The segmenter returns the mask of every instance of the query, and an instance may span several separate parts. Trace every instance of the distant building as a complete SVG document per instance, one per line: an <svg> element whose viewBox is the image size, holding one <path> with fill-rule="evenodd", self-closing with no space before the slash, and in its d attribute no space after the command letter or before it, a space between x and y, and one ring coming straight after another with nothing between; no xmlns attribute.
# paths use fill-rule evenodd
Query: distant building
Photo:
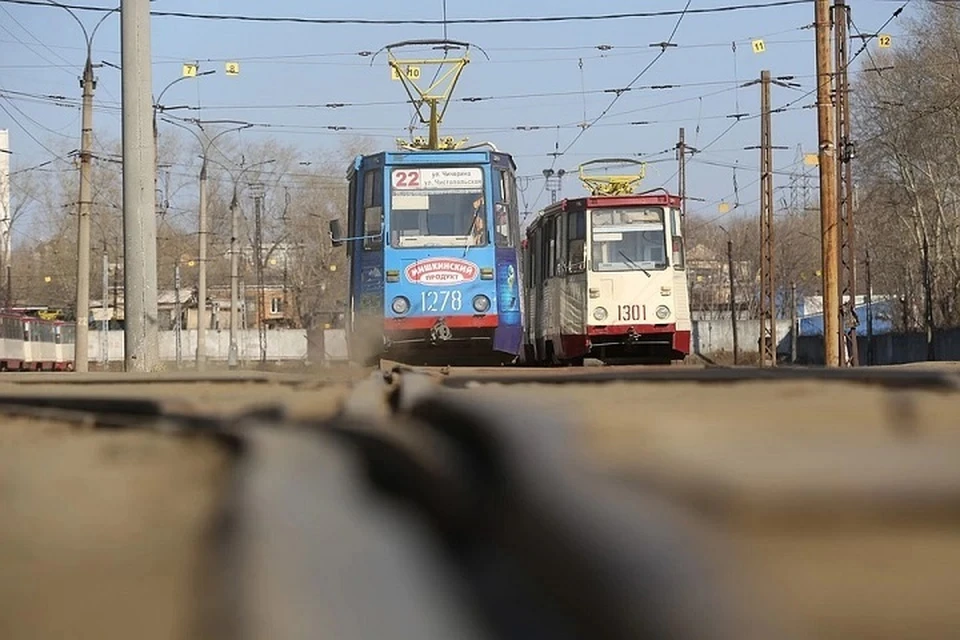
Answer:
<svg viewBox="0 0 960 640"><path fill-rule="evenodd" d="M238 304L240 323L239 328L258 328L261 322L269 328L299 328L296 316L295 298L292 291L282 285L267 285L263 287L263 315L257 315L258 290L255 285L241 285L241 299ZM158 291L158 323L161 330L170 330L176 328L177 308L179 304L182 329L195 330L199 325L199 306L195 289L182 287L179 291L171 289ZM230 287L208 287L205 328L213 330L229 330L231 318L231 300ZM122 327L124 316L124 297L122 288L117 288L105 306L102 300L91 300L91 321L95 327L105 319L117 328Z"/></svg>
<svg viewBox="0 0 960 640"><path fill-rule="evenodd" d="M686 252L686 264L690 293L691 312L696 315L729 313L730 300L729 264L726 254L720 254L701 244L696 244ZM752 273L750 261L734 261L735 288L739 290L745 284L756 280L756 274ZM738 300L738 308L744 306L746 300Z"/></svg>
<svg viewBox="0 0 960 640"><path fill-rule="evenodd" d="M866 335L868 330L868 319L874 336L894 332L894 318L896 317L899 300L896 296L874 294L869 306L864 295L856 296L855 303L855 312L858 324L856 331L858 335ZM799 328L798 335L823 335L823 301L822 296L807 296L798 301L798 318Z"/></svg>

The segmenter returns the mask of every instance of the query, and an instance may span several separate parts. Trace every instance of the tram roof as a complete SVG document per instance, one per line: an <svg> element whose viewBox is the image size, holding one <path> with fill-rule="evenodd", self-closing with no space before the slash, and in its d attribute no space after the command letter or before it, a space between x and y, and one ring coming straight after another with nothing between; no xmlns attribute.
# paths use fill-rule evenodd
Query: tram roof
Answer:
<svg viewBox="0 0 960 640"><path fill-rule="evenodd" d="M600 208L609 208L631 206L665 206L680 207L680 197L663 190L657 190L637 194L610 196L587 196L576 198L565 198L544 208L540 215L564 211L570 209L575 210L585 208L595 209Z"/></svg>
<svg viewBox="0 0 960 640"><path fill-rule="evenodd" d="M363 163L372 161L376 165L381 164L385 166L433 165L466 164L489 164L500 165L507 164L515 171L517 167L511 154L493 150L467 149L465 150L444 150L382 151L377 153L357 156L348 171L348 175L352 172L357 171Z"/></svg>

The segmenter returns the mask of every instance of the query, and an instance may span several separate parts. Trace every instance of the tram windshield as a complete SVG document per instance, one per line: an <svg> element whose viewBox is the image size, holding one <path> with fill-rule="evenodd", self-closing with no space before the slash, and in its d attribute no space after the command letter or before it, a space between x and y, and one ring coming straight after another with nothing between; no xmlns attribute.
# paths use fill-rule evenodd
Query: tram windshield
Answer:
<svg viewBox="0 0 960 640"><path fill-rule="evenodd" d="M591 269L596 272L661 270L667 268L664 211L662 207L637 207L617 209L596 209L591 212Z"/></svg>
<svg viewBox="0 0 960 640"><path fill-rule="evenodd" d="M391 246L395 248L440 247L467 247L486 246L490 241L487 220L487 208L483 194L483 173L480 167L436 168L435 167L393 169L391 179L390 234Z"/></svg>

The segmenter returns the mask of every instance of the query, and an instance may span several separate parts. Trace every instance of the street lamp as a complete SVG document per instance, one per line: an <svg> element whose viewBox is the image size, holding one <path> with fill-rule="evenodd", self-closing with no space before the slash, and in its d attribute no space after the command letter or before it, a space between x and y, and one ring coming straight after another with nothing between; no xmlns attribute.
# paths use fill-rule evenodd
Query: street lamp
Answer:
<svg viewBox="0 0 960 640"><path fill-rule="evenodd" d="M93 98L96 82L94 76L92 58L92 45L96 32L109 16L118 11L119 7L104 14L89 33L83 23L71 9L53 0L46 0L49 4L64 9L79 25L84 36L86 47L86 58L82 78L80 82L82 89L82 121L80 159L80 179L78 203L78 233L77 240L78 250L75 313L76 319L75 354L75 371L84 372L88 370L88 343L90 264L90 212L92 204L92 190L91 169L93 122Z"/></svg>
<svg viewBox="0 0 960 640"><path fill-rule="evenodd" d="M230 203L231 221L231 302L229 338L228 365L233 368L239 364L239 353L236 335L239 318L238 308L239 304L239 258L238 251L239 229L239 214L238 185L244 174L251 169L276 162L275 158L245 166L237 175L229 168L218 162L208 158L208 160L224 169L230 176L233 182L232 198Z"/></svg>
<svg viewBox="0 0 960 640"><path fill-rule="evenodd" d="M198 250L199 263L198 278L198 333L196 355L196 365L198 370L203 370L205 366L205 354L206 348L205 341L207 325L206 304L207 276L207 180L208 152L218 138L228 133L245 129L254 125L248 124L227 129L205 140L192 129L175 121L167 121L180 127L187 131L197 139L201 147L202 157L202 163L199 176L199 183ZM200 130L205 133L201 121L195 121Z"/></svg>
<svg viewBox="0 0 960 640"><path fill-rule="evenodd" d="M161 101L164 94L174 85L186 79L197 78L210 75L215 74L217 70L210 70L190 75L182 75L166 85L161 91L154 102L152 112L152 119L154 143L154 154L155 166L159 168L158 128L157 115L159 111L163 111L163 107Z"/></svg>

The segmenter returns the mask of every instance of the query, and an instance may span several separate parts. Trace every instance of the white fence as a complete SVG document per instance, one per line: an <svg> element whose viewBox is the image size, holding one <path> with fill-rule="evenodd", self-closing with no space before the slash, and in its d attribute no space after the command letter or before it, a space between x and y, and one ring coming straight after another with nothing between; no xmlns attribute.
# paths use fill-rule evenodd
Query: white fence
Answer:
<svg viewBox="0 0 960 640"><path fill-rule="evenodd" d="M288 330L269 330L266 334L267 361L293 360L306 360L308 351L307 330ZM227 361L229 353L229 331L207 330L205 334L206 358L213 361ZM237 331L238 353L241 360L260 360L259 331L249 330ZM106 362L115 362L124 360L124 334L122 330L106 331ZM177 361L176 335L175 331L160 331L159 336L159 346L161 361ZM181 360L186 361L194 361L196 353L198 330L183 330L181 334ZM105 360L101 357L104 349L104 331L91 330L89 336L88 354L90 362L101 362Z"/></svg>
<svg viewBox="0 0 960 640"><path fill-rule="evenodd" d="M702 354L709 354L721 351L733 352L733 336L730 318L722 319L701 320L693 322L692 352ZM758 319L737 319L738 345L740 352L746 353L751 352L759 353L760 323ZM789 351L790 321L786 320L776 320L776 337L778 345L778 351Z"/></svg>
<svg viewBox="0 0 960 640"><path fill-rule="evenodd" d="M268 361L342 360L347 358L345 335L342 329L319 330L310 338L306 329L277 329L266 332L266 348ZM733 351L732 331L729 319L693 321L692 349L696 353L710 354L720 351ZM207 330L206 335L206 357L212 361L227 361L229 353L229 331ZM758 351L759 335L759 320L743 319L737 322L739 347L742 352ZM257 330L248 329L238 332L238 350L241 361L260 360L259 334ZM124 359L124 336L122 330L107 331L106 362L118 362ZM159 338L160 358L164 361L176 361L177 355L175 331L162 331ZM181 358L185 363L195 359L198 332L183 330L181 334ZM89 358L91 362L102 362L103 332L91 329L89 337ZM781 351L788 348L790 322L781 320L777 322L777 336ZM318 343L311 348L310 339Z"/></svg>

